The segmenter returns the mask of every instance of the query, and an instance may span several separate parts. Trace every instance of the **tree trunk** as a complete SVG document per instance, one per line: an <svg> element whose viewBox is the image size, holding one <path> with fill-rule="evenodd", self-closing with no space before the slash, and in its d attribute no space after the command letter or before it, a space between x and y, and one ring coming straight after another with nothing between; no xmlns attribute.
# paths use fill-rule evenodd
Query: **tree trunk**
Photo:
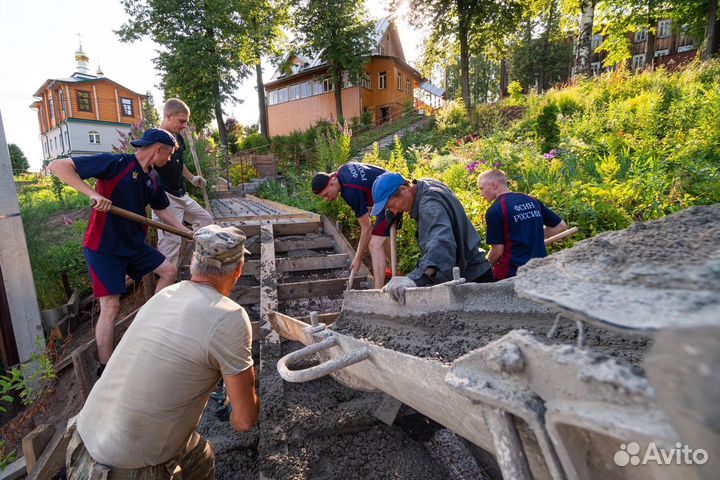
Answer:
<svg viewBox="0 0 720 480"><path fill-rule="evenodd" d="M656 36L653 30L657 27L657 19L655 18L654 7L654 0L648 0L647 8L648 8L646 52L645 53L645 67L653 67L655 56L655 42Z"/></svg>
<svg viewBox="0 0 720 480"><path fill-rule="evenodd" d="M260 134L266 139L269 139L268 114L262 72L261 58L258 55L258 62L256 65L257 93L258 91L259 121Z"/></svg>
<svg viewBox="0 0 720 480"><path fill-rule="evenodd" d="M507 62L506 58L502 58L500 64L500 98L504 98L508 96L508 87L509 83L508 80Z"/></svg>
<svg viewBox="0 0 720 480"><path fill-rule="evenodd" d="M702 56L703 60L709 60L718 53L720 42L720 22L718 22L717 14L718 0L710 0L706 25L704 42L705 46L705 49Z"/></svg>
<svg viewBox="0 0 720 480"><path fill-rule="evenodd" d="M548 7L545 29L543 33L539 67L539 85L538 90L541 92L545 91L547 82L546 75L546 66L550 40L550 35L554 25L557 7L557 0L551 0L551 1Z"/></svg>
<svg viewBox="0 0 720 480"><path fill-rule="evenodd" d="M220 93L219 84L216 82L214 86L215 94L215 114L221 146L222 157L225 161L228 151L228 141L222 108L222 101Z"/></svg>
<svg viewBox="0 0 720 480"><path fill-rule="evenodd" d="M578 39L575 63L575 75L591 76L592 72L591 66L592 46L592 36L594 17L594 12L596 0L581 0L581 17L580 30Z"/></svg>
<svg viewBox="0 0 720 480"><path fill-rule="evenodd" d="M471 110L470 88L469 77L469 55L468 32L467 20L461 15L459 23L460 56L460 58L462 99L467 113L469 114Z"/></svg>
<svg viewBox="0 0 720 480"><path fill-rule="evenodd" d="M334 95L336 107L336 111L337 119L338 123L342 125L344 123L344 119L342 107L342 76L340 71L336 68L334 72L334 76L336 79L334 87ZM387 78L388 85L390 84L391 80Z"/></svg>

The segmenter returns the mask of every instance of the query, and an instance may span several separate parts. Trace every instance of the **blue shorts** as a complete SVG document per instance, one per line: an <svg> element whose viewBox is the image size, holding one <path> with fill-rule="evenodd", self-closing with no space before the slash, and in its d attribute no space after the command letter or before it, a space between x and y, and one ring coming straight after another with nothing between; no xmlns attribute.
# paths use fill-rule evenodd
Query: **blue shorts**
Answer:
<svg viewBox="0 0 720 480"><path fill-rule="evenodd" d="M93 288L93 293L95 297L115 295L121 295L125 293L125 278L126 274L137 282L145 275L153 271L161 265L165 259L164 255L148 245L144 245L134 256L120 256L99 252L85 248L83 250L90 275Z"/></svg>
<svg viewBox="0 0 720 480"><path fill-rule="evenodd" d="M372 230L372 235L377 236L389 237L390 233L390 227L387 223L385 215L385 210L379 215L377 216L374 224Z"/></svg>

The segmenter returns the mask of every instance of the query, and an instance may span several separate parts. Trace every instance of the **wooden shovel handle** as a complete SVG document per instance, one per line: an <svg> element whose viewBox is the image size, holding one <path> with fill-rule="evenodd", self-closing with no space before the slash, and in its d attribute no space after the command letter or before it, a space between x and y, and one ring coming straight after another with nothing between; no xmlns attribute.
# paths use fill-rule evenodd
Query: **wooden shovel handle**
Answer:
<svg viewBox="0 0 720 480"><path fill-rule="evenodd" d="M174 227L155 221L146 217L112 205L108 211L113 214L130 220L142 224L180 236L189 240L193 240L192 234L190 234ZM94 207L95 201L94 200L93 205Z"/></svg>
<svg viewBox="0 0 720 480"><path fill-rule="evenodd" d="M574 234L578 232L578 227L573 227L548 238L544 240L545 245L547 245L554 242L565 238Z"/></svg>

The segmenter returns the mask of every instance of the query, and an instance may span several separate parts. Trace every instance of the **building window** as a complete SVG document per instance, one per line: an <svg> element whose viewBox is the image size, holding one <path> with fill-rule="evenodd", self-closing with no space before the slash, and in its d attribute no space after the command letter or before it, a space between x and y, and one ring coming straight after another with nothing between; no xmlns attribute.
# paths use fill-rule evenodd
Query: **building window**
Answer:
<svg viewBox="0 0 720 480"><path fill-rule="evenodd" d="M366 73L363 73L361 79L361 83L362 87L363 87L370 90L372 89L370 76Z"/></svg>
<svg viewBox="0 0 720 480"><path fill-rule="evenodd" d="M403 82L402 73L399 73L399 71L396 75L397 85L397 89L402 92L403 88Z"/></svg>
<svg viewBox="0 0 720 480"><path fill-rule="evenodd" d="M312 83L309 81L307 81L300 84L300 98L304 98L312 96Z"/></svg>
<svg viewBox="0 0 720 480"><path fill-rule="evenodd" d="M66 110L65 99L63 90L59 90L59 95L61 106L61 110L63 114L66 114Z"/></svg>
<svg viewBox="0 0 720 480"><path fill-rule="evenodd" d="M601 73L601 62L592 62L591 65L592 72L593 76L599 76Z"/></svg>
<svg viewBox="0 0 720 480"><path fill-rule="evenodd" d="M53 99L51 95L49 95L48 100L48 109L50 114L50 118L52 121L55 117L54 112L54 104Z"/></svg>
<svg viewBox="0 0 720 480"><path fill-rule="evenodd" d="M646 28L635 32L634 42L637 43L643 42L647 41L647 32Z"/></svg>
<svg viewBox="0 0 720 480"><path fill-rule="evenodd" d="M122 96L120 100L121 102L121 107L122 115L124 116L128 116L132 117L133 115L133 104L132 99L126 98L122 98Z"/></svg>
<svg viewBox="0 0 720 480"><path fill-rule="evenodd" d="M65 134L65 140L68 147L68 153L70 149L70 147L69 133L66 129Z"/></svg>
<svg viewBox="0 0 720 480"><path fill-rule="evenodd" d="M635 71L642 68L645 64L645 53L633 56L632 63L632 70Z"/></svg>
<svg viewBox="0 0 720 480"><path fill-rule="evenodd" d="M272 91L268 93L268 103L269 105L273 105L277 104L277 91Z"/></svg>
<svg viewBox="0 0 720 480"><path fill-rule="evenodd" d="M661 50L657 50L653 53L656 58L665 56L669 55L669 49L665 49Z"/></svg>
<svg viewBox="0 0 720 480"><path fill-rule="evenodd" d="M383 90L386 88L387 76L386 72L380 72L378 75L378 88L379 90Z"/></svg>
<svg viewBox="0 0 720 480"><path fill-rule="evenodd" d="M406 82L406 93L407 95L411 95L412 81L409 79L407 79Z"/></svg>
<svg viewBox="0 0 720 480"><path fill-rule="evenodd" d="M300 98L300 85L298 84L294 84L296 85L291 85L289 88L289 100L295 100Z"/></svg>
<svg viewBox="0 0 720 480"><path fill-rule="evenodd" d="M278 103L284 103L288 101L288 89L286 86L285 88L279 89L278 92Z"/></svg>
<svg viewBox="0 0 720 480"><path fill-rule="evenodd" d="M323 93L323 80L320 78L315 78L313 84L313 95L318 95L322 93Z"/></svg>
<svg viewBox="0 0 720 480"><path fill-rule="evenodd" d="M322 91L324 92L328 92L333 91L334 85L334 84L331 77L327 77L322 80Z"/></svg>
<svg viewBox="0 0 720 480"><path fill-rule="evenodd" d="M658 24L658 38L666 38L670 36L671 32L671 20L661 20Z"/></svg>
<svg viewBox="0 0 720 480"><path fill-rule="evenodd" d="M96 131L90 131L89 134L89 140L90 144L100 144L100 136L98 132Z"/></svg>
<svg viewBox="0 0 720 480"><path fill-rule="evenodd" d="M384 55L384 48L381 44L379 47L378 45L378 55Z"/></svg>
<svg viewBox="0 0 720 480"><path fill-rule="evenodd" d="M593 53L602 43L602 36L598 34L592 35L591 46Z"/></svg>
<svg viewBox="0 0 720 480"><path fill-rule="evenodd" d="M90 99L90 92L84 91L77 91L77 96L78 110L85 112L92 112L91 104Z"/></svg>

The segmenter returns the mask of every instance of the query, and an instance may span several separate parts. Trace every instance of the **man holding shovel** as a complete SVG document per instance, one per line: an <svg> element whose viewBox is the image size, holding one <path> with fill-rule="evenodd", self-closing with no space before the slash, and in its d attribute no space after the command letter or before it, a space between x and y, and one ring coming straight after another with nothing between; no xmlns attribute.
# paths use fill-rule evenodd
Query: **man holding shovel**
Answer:
<svg viewBox="0 0 720 480"><path fill-rule="evenodd" d="M104 154L55 160L49 166L52 173L65 183L93 200L93 209L83 242L83 249L92 282L94 295L100 302L100 313L96 327L96 338L100 364L98 376L102 373L113 351L114 345L114 324L120 308L120 295L125 293L125 274L137 281L152 271L159 276L156 292L173 283L177 274L175 266L166 260L162 254L145 243L146 228L136 222L108 213L112 205L145 217L145 206L150 205L164 222L191 236L192 232L182 225L167 209L169 203L164 191L157 178L152 172L153 166L166 164L176 146L174 137L167 131L160 129L148 129L141 138L130 143L138 149L135 154ZM88 185L82 179L97 178L96 191Z"/></svg>
<svg viewBox="0 0 720 480"><path fill-rule="evenodd" d="M373 199L371 189L376 178L387 171L379 167L355 162L350 162L341 166L335 173L331 174L320 172L313 177L311 184L313 193L328 201L335 201L340 194L353 210L361 227L361 233L355 257L351 265L351 272L357 272L361 266L365 253L369 250L371 255L375 289L381 289L385 282L385 271L389 245L387 241L390 229L385 217L384 209L378 214L372 213L377 217L375 223L371 227L370 209L373 205Z"/></svg>
<svg viewBox="0 0 720 480"><path fill-rule="evenodd" d="M189 107L180 99L173 98L166 101L163 110L163 118L160 127L172 133L175 137L178 147L172 155L170 161L163 165L156 167L160 180L169 201L168 211L180 222L184 221L192 225L195 230L210 224L213 220L212 216L187 194L184 184L185 178L194 186L204 188L206 183L205 179L198 175L193 175L184 164L185 142L180 134L188 125L190 111ZM158 231L158 249L173 265L177 266L181 244L181 238L176 235L168 234L162 231ZM154 213L153 218L163 220L160 216Z"/></svg>
<svg viewBox="0 0 720 480"><path fill-rule="evenodd" d="M372 188L374 203L372 214L377 215L387 210L395 217L403 213L408 213L417 223L417 236L422 255L414 270L405 276L394 276L383 289L392 298L402 304L405 304L405 290L409 288L429 286L453 280L453 267L459 267L461 276L470 282L483 283L493 281L492 272L484 251L480 248L481 238L468 218L462 204L446 185L434 179L422 179L409 182L398 173L385 173L376 179Z"/></svg>

